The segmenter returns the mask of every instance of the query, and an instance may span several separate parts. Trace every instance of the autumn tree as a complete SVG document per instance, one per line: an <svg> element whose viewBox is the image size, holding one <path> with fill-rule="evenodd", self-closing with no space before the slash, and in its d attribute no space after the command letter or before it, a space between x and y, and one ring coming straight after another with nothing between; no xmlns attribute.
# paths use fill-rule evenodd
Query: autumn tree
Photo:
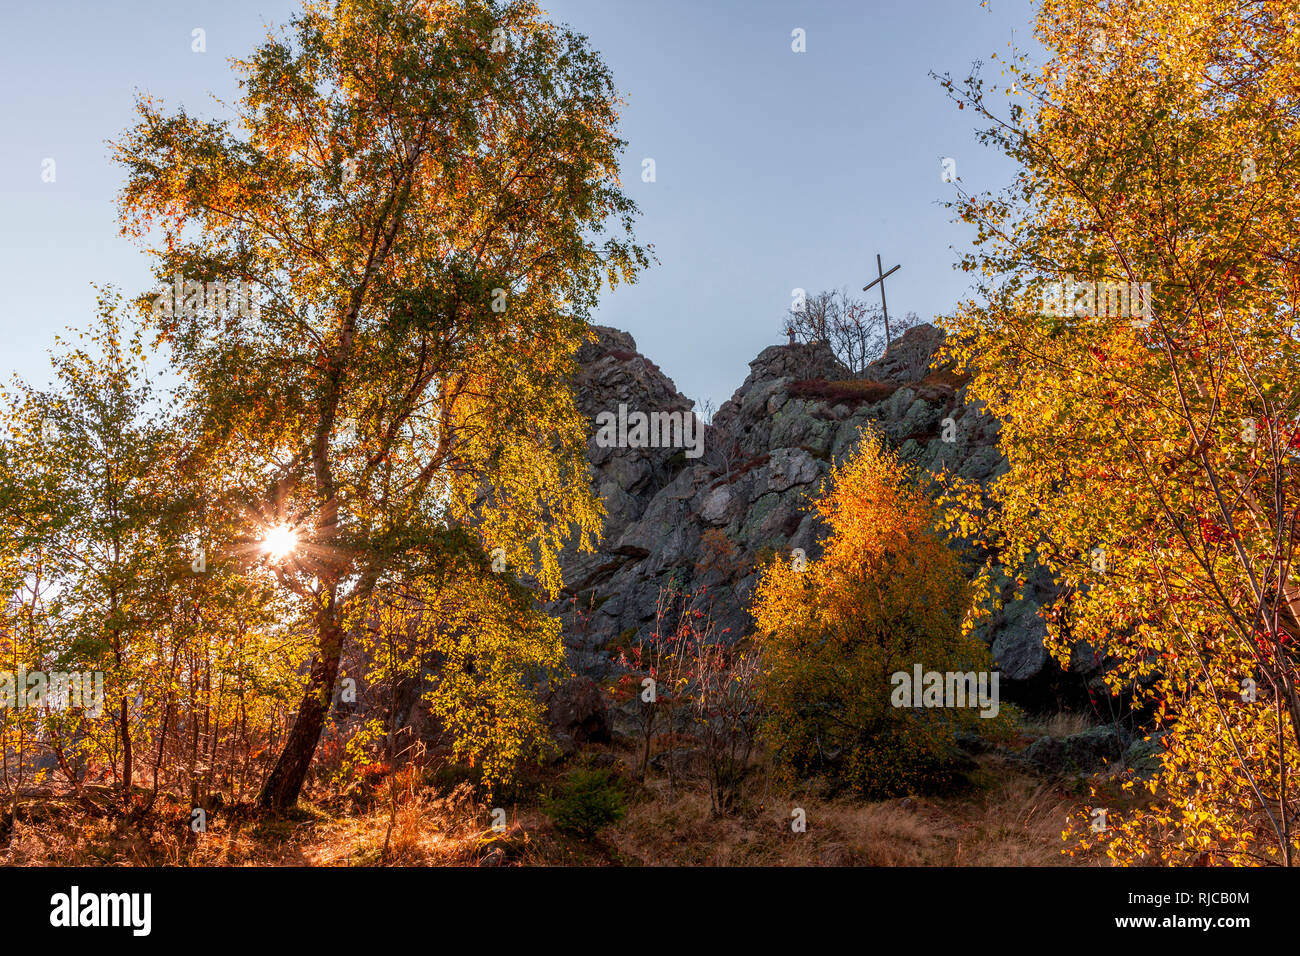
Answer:
<svg viewBox="0 0 1300 956"><path fill-rule="evenodd" d="M58 344L53 354L54 384L41 390L21 381L0 394L0 417L6 425L0 448L0 562L4 602L0 625L0 654L8 671L102 674L103 701L91 701L84 692L15 715L18 775L23 774L23 726L53 752L66 783L80 791L84 769L111 767L121 788L121 810L137 815L151 806L161 784L209 783L214 767L236 763L234 730L261 736L270 710L285 704L283 670L299 662L266 580L251 579L206 552L207 543L222 536L222 515L205 504L205 491L166 392L156 388L144 371L149 357L142 329L123 328L114 293L103 293L97 323ZM137 802L132 786L141 773L153 783L148 798Z"/></svg>
<svg viewBox="0 0 1300 956"><path fill-rule="evenodd" d="M757 639L762 652L760 696L767 712L765 734L781 763L800 775L815 771L868 795L890 795L941 784L949 778L954 734L961 729L998 723L996 718L982 720L974 699L962 699L963 706L914 706L922 691L898 706L899 673L912 680L917 664L926 672L982 675L991 693L991 663L986 649L965 628L971 593L958 559L933 528L933 507L879 435L869 432L849 459L832 470L814 508L829 533L821 556L815 559L776 560L767 567L756 590L754 609Z"/></svg>
<svg viewBox="0 0 1300 956"><path fill-rule="evenodd" d="M122 224L157 257L160 282L189 281L203 304L202 282L253 283L261 309L158 308L158 325L192 387L191 406L226 480L224 495L243 504L250 536L263 536L280 585L312 615L316 649L294 728L259 799L264 807L284 807L296 801L330 707L350 613L404 577L459 554L457 527L473 527L479 554L500 548L512 572L535 577L546 591L559 587L558 550L574 534L586 542L599 521L582 459L586 430L570 389L575 350L588 334L585 319L603 284L633 279L647 257L630 239L634 206L617 188L616 96L610 74L582 36L546 22L530 0L437 3L412 0L343 0L306 5L290 26L237 64L243 77L238 126L163 111L148 98L139 103L140 122L116 147L130 177L121 197Z"/></svg>
<svg viewBox="0 0 1300 956"><path fill-rule="evenodd" d="M1136 0L1099 5L1071 0L1042 0L1034 29L1047 60L1016 52L996 85L978 70L963 83L941 78L953 98L987 124L981 136L1020 164L1016 180L1003 194L958 195L959 213L978 229L976 248L962 263L980 279L980 294L949 321L948 354L975 377L969 389L1002 422L1001 445L1010 469L987 489L953 484L954 521L992 547L1015 574L1041 561L1060 583L1060 599L1047 614L1051 647L1064 663L1083 646L1106 664L1109 686L1136 706L1153 708L1166 733L1162 773L1147 786L1149 806L1079 821L1082 846L1100 845L1122 862L1292 863L1298 846L1294 773L1300 717L1295 642L1300 632L1295 457L1300 391L1295 315L1300 288L1296 191L1300 170L1300 125L1296 121L1297 10L1286 4Z"/></svg>
<svg viewBox="0 0 1300 956"><path fill-rule="evenodd" d="M102 298L100 324L55 357L56 388L42 391L23 384L3 397L8 434L4 447L5 476L0 488L0 505L8 531L6 558L20 572L6 599L23 601L28 611L10 630L11 647L24 643L18 636L26 633L29 653L15 662L33 671L87 671L103 673L107 699L102 703L114 729L108 748L120 776L123 804L129 804L133 764L132 710L141 682L139 643L147 639L148 623L160 613L158 581L169 558L163 487L164 430L144 412L152 394L137 365L141 342L124 340L110 303Z"/></svg>

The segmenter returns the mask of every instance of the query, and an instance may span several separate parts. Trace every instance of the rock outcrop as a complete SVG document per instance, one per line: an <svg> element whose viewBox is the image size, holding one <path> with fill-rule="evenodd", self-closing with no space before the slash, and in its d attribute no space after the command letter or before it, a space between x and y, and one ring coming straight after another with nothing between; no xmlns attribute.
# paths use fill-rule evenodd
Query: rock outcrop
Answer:
<svg viewBox="0 0 1300 956"><path fill-rule="evenodd" d="M833 462L844 458L868 428L879 428L907 463L934 472L944 469L984 483L1005 467L997 448L998 423L967 398L965 381L944 368L929 368L943 333L927 323L907 331L860 381L852 381L826 345L779 345L766 348L751 364L747 380L716 413L705 433L703 458L688 458L685 449L600 447L594 436L588 448L593 485L609 512L597 553L567 552L562 562L567 593L549 609L563 617L571 663L581 673L601 677L610 670L610 654L653 630L663 588L694 595L694 609L712 614L716 633L735 640L753 628L747 608L756 580L756 565L769 552L819 554L819 528L807 507ZM580 353L579 406L594 426L598 415L619 410L688 411L693 405L624 332L597 326L598 339ZM1028 682L1055 667L1043 648L1044 625L1036 611L1050 596L1049 581L1034 581L1021 600L1013 600L980 630L1007 682Z"/></svg>

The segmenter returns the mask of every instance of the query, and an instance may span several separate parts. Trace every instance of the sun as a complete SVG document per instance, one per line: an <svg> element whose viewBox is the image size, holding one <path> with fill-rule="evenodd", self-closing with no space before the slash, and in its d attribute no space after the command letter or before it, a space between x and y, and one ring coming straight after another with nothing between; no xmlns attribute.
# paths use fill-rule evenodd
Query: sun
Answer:
<svg viewBox="0 0 1300 956"><path fill-rule="evenodd" d="M296 547L298 543L298 536L296 532L291 526L281 524L268 529L261 544L262 548L273 561L280 561L287 557Z"/></svg>

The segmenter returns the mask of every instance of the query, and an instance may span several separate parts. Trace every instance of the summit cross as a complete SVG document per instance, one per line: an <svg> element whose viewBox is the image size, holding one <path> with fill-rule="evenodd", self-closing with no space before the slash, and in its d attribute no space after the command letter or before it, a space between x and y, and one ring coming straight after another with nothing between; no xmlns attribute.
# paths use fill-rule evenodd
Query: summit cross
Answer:
<svg viewBox="0 0 1300 956"><path fill-rule="evenodd" d="M883 271L881 256L877 253L878 278L862 288L864 292L876 285L880 285L882 304L882 310L884 319L886 336L886 348L890 346L891 341L885 292L884 279L898 270L902 264L893 266L888 272Z"/></svg>

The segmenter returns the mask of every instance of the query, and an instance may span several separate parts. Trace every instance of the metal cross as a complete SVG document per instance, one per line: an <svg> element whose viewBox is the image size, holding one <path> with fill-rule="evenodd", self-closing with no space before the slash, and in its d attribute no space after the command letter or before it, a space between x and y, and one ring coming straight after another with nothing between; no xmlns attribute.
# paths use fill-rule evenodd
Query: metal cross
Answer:
<svg viewBox="0 0 1300 956"><path fill-rule="evenodd" d="M862 288L866 291L879 283L881 291L882 305L886 335L886 347L888 347L891 341L885 293L884 279L898 270L902 264L893 266L887 273L883 270L879 253L877 257L878 271L878 278Z"/></svg>

